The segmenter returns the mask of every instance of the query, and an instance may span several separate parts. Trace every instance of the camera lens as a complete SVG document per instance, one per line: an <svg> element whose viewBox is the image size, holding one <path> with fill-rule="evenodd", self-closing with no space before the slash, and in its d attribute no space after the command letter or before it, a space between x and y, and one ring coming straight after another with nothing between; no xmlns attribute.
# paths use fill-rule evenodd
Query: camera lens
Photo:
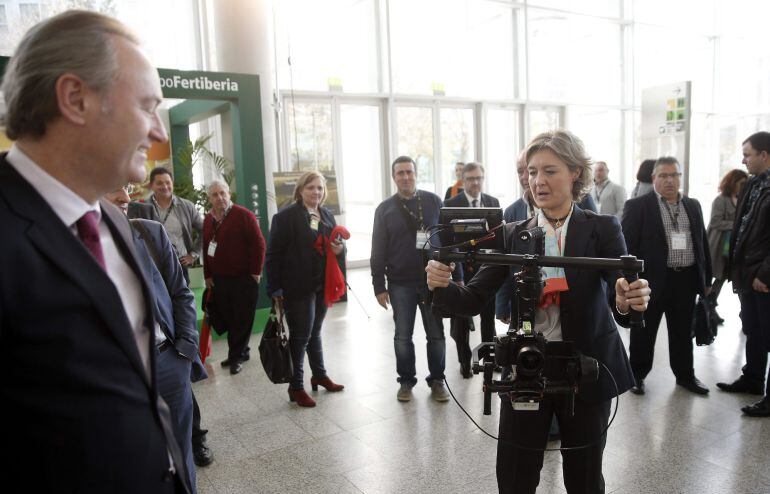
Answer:
<svg viewBox="0 0 770 494"><path fill-rule="evenodd" d="M542 372L544 363L544 356L538 347L528 345L521 348L517 355L517 366L516 371L518 375L531 378L536 377Z"/></svg>

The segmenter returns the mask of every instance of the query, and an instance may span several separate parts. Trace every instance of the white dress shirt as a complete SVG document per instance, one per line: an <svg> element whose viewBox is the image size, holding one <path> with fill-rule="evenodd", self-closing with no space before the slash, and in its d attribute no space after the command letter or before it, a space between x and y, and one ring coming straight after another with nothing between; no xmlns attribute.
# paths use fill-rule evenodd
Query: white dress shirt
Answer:
<svg viewBox="0 0 770 494"><path fill-rule="evenodd" d="M474 200L478 201L475 207L482 207L481 194L476 198L471 197L466 191L462 191L465 195L469 205L469 207L474 207L473 204L473 200Z"/></svg>
<svg viewBox="0 0 770 494"><path fill-rule="evenodd" d="M89 211L95 211L99 220L98 228L107 274L118 292L127 318L133 331L138 350L148 377L150 372L149 359L149 331L145 324L146 308L140 280L136 274L122 257L105 221L102 217L99 203L89 204L79 196L49 174L28 157L14 144L7 155L6 160L42 197L53 210L59 219L69 228L73 235L77 237L76 222Z"/></svg>

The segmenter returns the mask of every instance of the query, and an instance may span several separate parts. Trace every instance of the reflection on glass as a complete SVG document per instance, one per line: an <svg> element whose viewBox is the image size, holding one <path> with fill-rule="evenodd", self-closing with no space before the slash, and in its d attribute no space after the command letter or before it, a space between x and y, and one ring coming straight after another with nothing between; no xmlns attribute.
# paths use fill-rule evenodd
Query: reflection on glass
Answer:
<svg viewBox="0 0 770 494"><path fill-rule="evenodd" d="M275 3L276 57L280 87L288 89L293 82L294 89L329 91L330 79L341 84L343 90L351 92L376 92L378 88L378 76L375 4L374 0L294 0ZM287 63L291 56L291 66Z"/></svg>
<svg viewBox="0 0 770 494"><path fill-rule="evenodd" d="M397 107L397 143L398 155L410 156L417 165L417 187L423 189L436 192L436 188L434 172L433 135L432 108L424 107Z"/></svg>
<svg viewBox="0 0 770 494"><path fill-rule="evenodd" d="M621 183L621 117L620 110L590 107L569 107L569 126L571 131L583 141L586 152L593 161L605 161L610 171L609 179L616 183Z"/></svg>
<svg viewBox="0 0 770 494"><path fill-rule="evenodd" d="M454 169L456 162L466 163L475 159L473 110L469 108L440 108L441 160L441 183L437 185L437 190L442 191L456 182Z"/></svg>
<svg viewBox="0 0 770 494"><path fill-rule="evenodd" d="M498 198L502 207L506 207L519 197L521 193L516 171L516 161L521 147L518 141L519 114L518 110L496 109L490 109L487 113L487 160L485 164L487 180L485 188L486 192Z"/></svg>
<svg viewBox="0 0 770 494"><path fill-rule="evenodd" d="M536 100L605 104L619 104L621 96L621 58L620 27L616 22L539 9L528 9L530 99Z"/></svg>
<svg viewBox="0 0 770 494"><path fill-rule="evenodd" d="M291 169L303 171L310 170L317 170L334 173L333 154L333 142L331 108L330 104L317 103L297 102L296 107L289 101L286 105L286 112L288 128L288 156L290 157Z"/></svg>
<svg viewBox="0 0 770 494"><path fill-rule="evenodd" d="M475 0L389 0L393 81L393 91L397 93L420 94L432 94L432 83L442 83L446 94L454 96L496 98L514 98L514 77L513 8L500 3Z"/></svg>
<svg viewBox="0 0 770 494"><path fill-rule="evenodd" d="M539 134L546 131L557 129L560 127L560 111L556 108L545 108L543 109L531 109L529 112L529 138L530 140Z"/></svg>
<svg viewBox="0 0 770 494"><path fill-rule="evenodd" d="M381 186L381 173L380 122L379 107L360 105L340 105L341 132L343 207L346 225L354 240L347 243L347 262L369 259L371 248L371 239L374 210L382 199Z"/></svg>

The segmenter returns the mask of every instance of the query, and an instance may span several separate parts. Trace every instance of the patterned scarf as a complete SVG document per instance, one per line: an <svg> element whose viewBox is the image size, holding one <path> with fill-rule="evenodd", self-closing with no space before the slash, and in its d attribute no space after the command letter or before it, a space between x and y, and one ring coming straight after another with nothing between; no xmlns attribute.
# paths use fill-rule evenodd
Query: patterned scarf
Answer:
<svg viewBox="0 0 770 494"><path fill-rule="evenodd" d="M560 305L560 293L569 290L564 270L563 268L549 267L542 268L545 285L539 306L542 310L553 304ZM565 244L568 225L571 218L572 210L563 223L559 228L555 229L546 218L542 212L538 212L537 217L538 226L542 227L545 231L544 250L545 256L562 257Z"/></svg>

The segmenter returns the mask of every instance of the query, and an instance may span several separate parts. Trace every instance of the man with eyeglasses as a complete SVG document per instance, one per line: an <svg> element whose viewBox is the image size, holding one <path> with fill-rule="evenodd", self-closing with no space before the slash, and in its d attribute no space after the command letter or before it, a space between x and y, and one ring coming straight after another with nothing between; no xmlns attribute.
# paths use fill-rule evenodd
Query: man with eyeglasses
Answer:
<svg viewBox="0 0 770 494"><path fill-rule="evenodd" d="M641 276L648 280L652 291L648 310L644 313L645 327L630 330L630 362L637 383L631 391L639 396L645 393L645 378L652 368L654 347L661 318L665 314L669 340L669 361L678 385L693 393L704 395L710 390L694 376L693 346L690 330L696 295L706 296L711 288L712 273L707 238L701 207L697 200L684 196L679 192L682 175L679 162L674 157L662 157L657 160L653 172L654 192L627 201L623 212L622 227L629 253L645 260L645 271Z"/></svg>
<svg viewBox="0 0 770 494"><path fill-rule="evenodd" d="M481 191L482 190L485 178L485 168L481 163L472 162L465 164L462 170L463 192L443 202L446 207L500 207L498 199ZM472 378L471 363L472 354L469 344L469 333L472 321L464 317L453 317L450 334L457 344L458 358L461 365L461 372L464 378ZM481 325L481 338L483 342L492 342L495 335L495 299L491 299L480 313ZM470 282L480 265L465 263L460 269L462 276L458 281Z"/></svg>
<svg viewBox="0 0 770 494"><path fill-rule="evenodd" d="M158 222L142 219L131 219L134 246L136 250L138 263L147 276L154 296L153 313L156 324L154 328L157 347L155 356L158 392L170 408L174 433L185 461L189 483L195 492L196 481L192 440L193 416L193 397L191 383L208 377L198 354L198 337L195 298L184 279L181 266L163 226ZM104 199L116 206L127 215L132 185L127 185L105 195Z"/></svg>

